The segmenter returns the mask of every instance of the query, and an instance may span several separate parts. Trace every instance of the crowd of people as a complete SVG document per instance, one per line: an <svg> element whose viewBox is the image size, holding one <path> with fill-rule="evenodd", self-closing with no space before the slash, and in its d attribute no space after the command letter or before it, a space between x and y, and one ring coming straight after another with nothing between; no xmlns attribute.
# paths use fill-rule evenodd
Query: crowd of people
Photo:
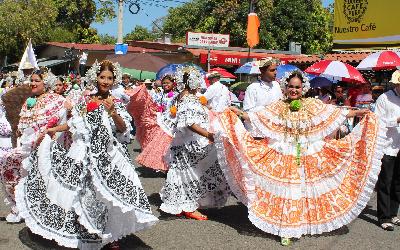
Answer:
<svg viewBox="0 0 400 250"><path fill-rule="evenodd" d="M86 249L119 248L118 240L125 236L150 227L159 221L152 213L146 193L136 172L135 160L139 166L165 173L165 182L160 192L161 203L160 210L171 215L199 220L209 220L205 208L223 207L229 197L233 196L247 207L249 220L261 230L281 237L281 245L289 245L292 238L332 231L349 223L359 215L368 202L377 182L379 223L384 230L392 231L400 222L397 216L400 199L400 172L398 168L400 107L400 70L393 73L392 82L395 87L379 96L370 93L365 86L352 103L343 85L337 85L331 97L325 90L312 94L308 77L301 71L288 72L280 81L276 81L276 69L279 63L271 57L259 61L261 76L246 89L242 108L231 105L236 96L220 81L221 75L216 71L205 75L211 85L205 89L204 77L196 66L181 65L174 71L166 73L157 81L133 81L129 74L123 74L118 64L108 61L95 62L83 77L76 75L58 77L45 69L33 69L2 80L0 111L0 165L1 181L11 210L6 220L12 224L24 221L32 232L66 247ZM14 100L15 90L24 87L30 90L23 101L17 122L10 118L10 100ZM127 149L134 138L141 145L141 153L133 160Z"/></svg>

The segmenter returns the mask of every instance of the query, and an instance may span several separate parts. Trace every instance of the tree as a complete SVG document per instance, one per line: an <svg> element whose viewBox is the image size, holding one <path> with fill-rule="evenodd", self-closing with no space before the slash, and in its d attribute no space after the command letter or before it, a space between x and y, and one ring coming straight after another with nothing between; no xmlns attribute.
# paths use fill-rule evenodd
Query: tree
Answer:
<svg viewBox="0 0 400 250"><path fill-rule="evenodd" d="M331 16L328 10L323 7L320 0L275 0L272 13L267 24L267 30L271 32L276 42L275 49L286 50L290 41L299 42L302 46L302 50L307 53L319 53L329 51L332 45L332 32L330 29L330 24Z"/></svg>
<svg viewBox="0 0 400 250"><path fill-rule="evenodd" d="M101 45L102 44L113 44L113 45L117 42L117 38L113 36L111 36L107 34L103 35L99 35Z"/></svg>
<svg viewBox="0 0 400 250"><path fill-rule="evenodd" d="M115 18L116 14L114 8L115 0L97 0L99 1L91 0L53 0L58 10L57 22L58 24L71 30L79 28L89 28L93 21L100 22L104 22L105 20Z"/></svg>
<svg viewBox="0 0 400 250"><path fill-rule="evenodd" d="M300 42L305 53L320 53L330 50L332 42L332 33L329 26L331 21L332 16L322 5L321 0L259 0L255 2L255 8L260 20L261 25L260 30L260 43L257 48L287 50L290 41ZM168 13L164 20L163 27L164 32L171 33L174 41L185 41L186 31L192 31L214 33L223 33L231 35L231 46L247 46L246 40L247 18L249 7L248 1L230 0L195 0L177 7L169 9Z"/></svg>
<svg viewBox="0 0 400 250"><path fill-rule="evenodd" d="M156 37L145 27L138 25L136 26L135 26L133 30L124 37L124 41L130 40L139 41L153 41Z"/></svg>
<svg viewBox="0 0 400 250"><path fill-rule="evenodd" d="M29 39L31 38L33 44L39 44L45 41L47 41L49 32L54 25L57 15L57 9L53 1L49 0L4 0L0 5L0 56L3 57L7 55L13 61L20 57Z"/></svg>

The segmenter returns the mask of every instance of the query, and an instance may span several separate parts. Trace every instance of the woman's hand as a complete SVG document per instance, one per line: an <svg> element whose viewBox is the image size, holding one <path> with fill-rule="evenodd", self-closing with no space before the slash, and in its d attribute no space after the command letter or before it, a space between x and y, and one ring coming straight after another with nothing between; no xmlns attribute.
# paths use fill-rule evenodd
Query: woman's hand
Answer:
<svg viewBox="0 0 400 250"><path fill-rule="evenodd" d="M214 133L208 132L206 137L212 144L214 141Z"/></svg>
<svg viewBox="0 0 400 250"><path fill-rule="evenodd" d="M54 128L49 128L45 130L44 133L45 134L47 134L53 139L57 131L56 132Z"/></svg>
<svg viewBox="0 0 400 250"><path fill-rule="evenodd" d="M230 106L229 109L237 115L238 115L242 112L238 107L234 106Z"/></svg>
<svg viewBox="0 0 400 250"><path fill-rule="evenodd" d="M111 97L107 98L107 99L103 101L103 104L106 110L109 114L111 114L115 112L114 97Z"/></svg>
<svg viewBox="0 0 400 250"><path fill-rule="evenodd" d="M243 119L245 120L249 120L249 117L247 113L234 106L230 106L232 107L229 107L231 111L235 113L238 117Z"/></svg>

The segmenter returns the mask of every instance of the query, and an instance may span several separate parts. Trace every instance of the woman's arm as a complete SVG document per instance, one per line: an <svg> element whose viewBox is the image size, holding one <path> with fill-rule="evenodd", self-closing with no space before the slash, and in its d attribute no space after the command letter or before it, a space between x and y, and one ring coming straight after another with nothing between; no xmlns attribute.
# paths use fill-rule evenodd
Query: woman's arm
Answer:
<svg viewBox="0 0 400 250"><path fill-rule="evenodd" d="M367 109L362 109L358 110L350 110L348 114L345 116L348 118L359 116L363 116L368 113L371 112Z"/></svg>
<svg viewBox="0 0 400 250"><path fill-rule="evenodd" d="M240 118L243 118L245 120L250 120L250 119L247 112L245 112L234 106L231 106L230 109L233 112Z"/></svg>
<svg viewBox="0 0 400 250"><path fill-rule="evenodd" d="M214 134L209 132L206 130L200 127L199 125L194 124L188 127L188 128L192 131L202 136L208 138L210 142L214 142Z"/></svg>
<svg viewBox="0 0 400 250"><path fill-rule="evenodd" d="M109 98L104 101L103 102L104 105L110 116L113 120L115 125L118 132L123 133L126 131L127 127L124 120L123 119L116 111L114 103L114 98Z"/></svg>

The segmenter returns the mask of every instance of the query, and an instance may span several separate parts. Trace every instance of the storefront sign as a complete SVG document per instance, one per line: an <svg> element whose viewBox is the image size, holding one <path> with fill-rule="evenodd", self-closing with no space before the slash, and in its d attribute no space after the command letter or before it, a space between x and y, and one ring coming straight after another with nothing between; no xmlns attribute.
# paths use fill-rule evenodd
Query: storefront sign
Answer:
<svg viewBox="0 0 400 250"><path fill-rule="evenodd" d="M190 46L215 47L229 47L230 37L230 35L224 34L199 33L193 32L187 32L186 37L186 44Z"/></svg>
<svg viewBox="0 0 400 250"><path fill-rule="evenodd" d="M400 8L400 1L388 0L335 0L334 27L333 26L334 48L347 48L352 49L366 47L398 47L400 44L400 26L398 25L398 11Z"/></svg>

